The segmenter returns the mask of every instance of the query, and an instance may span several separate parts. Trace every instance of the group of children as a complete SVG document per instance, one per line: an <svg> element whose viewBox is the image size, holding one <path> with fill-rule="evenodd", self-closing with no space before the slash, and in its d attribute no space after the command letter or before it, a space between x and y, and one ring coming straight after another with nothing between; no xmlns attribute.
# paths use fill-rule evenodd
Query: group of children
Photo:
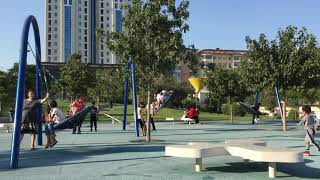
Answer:
<svg viewBox="0 0 320 180"><path fill-rule="evenodd" d="M36 130L38 125L36 121L36 107L40 107L49 97L48 93L45 98L37 100L33 91L28 89L27 95L27 99L24 100L23 110L22 117L21 136L20 141L21 142L24 136L24 134L29 133L31 134L31 150L35 150L35 144ZM54 125L67 118L64 114L61 109L59 109L56 101L52 100L49 104L48 113L48 117L45 122L45 133L47 137L47 143L45 148L51 148L57 144L56 136L54 128ZM85 108L85 103L82 98L82 97L78 95L75 101L70 104L70 108L69 117L74 115ZM92 104L90 119L91 128L91 132L94 124L95 131L97 131L97 113L98 111L96 107L94 101ZM77 131L78 134L82 133L80 129L81 125L77 125L79 126L73 128L73 135Z"/></svg>

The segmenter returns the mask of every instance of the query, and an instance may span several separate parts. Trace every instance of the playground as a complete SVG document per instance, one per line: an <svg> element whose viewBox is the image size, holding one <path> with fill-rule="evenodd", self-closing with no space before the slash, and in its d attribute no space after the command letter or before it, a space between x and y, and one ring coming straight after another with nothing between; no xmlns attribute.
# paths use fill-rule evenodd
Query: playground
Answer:
<svg viewBox="0 0 320 180"><path fill-rule="evenodd" d="M165 156L165 146L175 144L186 144L190 142L197 142L222 143L228 139L244 139L251 138L266 141L268 145L278 147L284 145L295 150L303 152L304 148L303 140L305 131L296 128L295 123L288 123L288 132L282 132L281 124L267 121L253 126L247 122L238 121L233 126L228 122L220 121L216 122L210 121L200 125L177 123L162 122L156 123L157 131L153 131L153 141L149 143L137 143L133 126L129 124L127 131L122 131L122 124L112 124L108 122L99 122L98 132L89 132L88 122L83 123L83 132L79 135L71 135L71 130L59 131L59 143L52 149L45 149L41 146L37 146L35 151L29 151L29 139L27 138L22 142L20 155L19 168L14 170L9 168L10 155L11 133L0 132L0 172L2 180L11 179L64 179L68 176L68 179L209 179L267 179L267 163L252 162L244 164L241 158L230 156L211 157L204 159L204 171L196 174L193 167L194 159L189 159ZM320 153L314 150L310 156L304 158L305 163L297 163L293 164L279 163L277 177L283 179L320 179Z"/></svg>

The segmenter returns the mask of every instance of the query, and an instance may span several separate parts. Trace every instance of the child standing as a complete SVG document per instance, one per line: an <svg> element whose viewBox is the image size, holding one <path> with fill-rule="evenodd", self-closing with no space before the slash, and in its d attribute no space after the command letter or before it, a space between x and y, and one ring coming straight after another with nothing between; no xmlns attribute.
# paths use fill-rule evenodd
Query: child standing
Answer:
<svg viewBox="0 0 320 180"><path fill-rule="evenodd" d="M143 119L143 115L142 117L143 109L142 111L143 105L143 104L144 103L140 102L138 108L138 122L140 125L140 127L142 131L143 136L146 136L146 125L144 120Z"/></svg>
<svg viewBox="0 0 320 180"><path fill-rule="evenodd" d="M320 147L319 146L315 141L314 137L315 131L316 118L314 116L310 115L311 111L311 107L306 105L305 104L302 108L302 110L304 114L303 118L301 120L297 125L304 125L304 130L306 131L305 142L306 146L306 150L304 152L305 155L310 155L310 148L311 144L313 144L317 147L318 151L320 151Z"/></svg>
<svg viewBox="0 0 320 180"><path fill-rule="evenodd" d="M97 131L97 114L98 110L96 106L95 108L95 102L92 102L92 106L90 116L90 129L91 127L90 131L92 131L93 127L93 125L94 123L95 131Z"/></svg>
<svg viewBox="0 0 320 180"><path fill-rule="evenodd" d="M70 109L71 107L70 111L71 113L70 115L72 116L76 114L78 112L85 108L85 103L80 95L78 95L77 94L76 99L71 105L70 103ZM77 134L81 134L81 124L79 125L74 127L72 133L73 134L75 134L77 130Z"/></svg>
<svg viewBox="0 0 320 180"><path fill-rule="evenodd" d="M9 112L10 118L10 122L14 123L12 122L14 122L14 117L15 111L13 107L11 107Z"/></svg>

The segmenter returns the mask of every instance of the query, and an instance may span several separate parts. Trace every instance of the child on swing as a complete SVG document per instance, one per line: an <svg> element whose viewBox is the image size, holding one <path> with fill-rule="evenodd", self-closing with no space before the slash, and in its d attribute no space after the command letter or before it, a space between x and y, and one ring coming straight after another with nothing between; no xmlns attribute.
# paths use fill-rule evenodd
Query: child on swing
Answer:
<svg viewBox="0 0 320 180"><path fill-rule="evenodd" d="M47 143L45 147L46 148L51 148L56 145L57 141L58 142L55 137L56 137L55 132L53 126L66 118L62 111L57 107L57 102L53 100L50 103L50 111L48 117L49 115L48 121L45 126L45 131L47 138Z"/></svg>

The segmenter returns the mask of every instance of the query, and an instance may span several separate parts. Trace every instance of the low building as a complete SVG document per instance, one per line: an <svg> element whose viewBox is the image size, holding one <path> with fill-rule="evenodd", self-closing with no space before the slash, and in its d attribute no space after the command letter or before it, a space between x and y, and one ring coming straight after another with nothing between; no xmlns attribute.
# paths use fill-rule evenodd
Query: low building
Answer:
<svg viewBox="0 0 320 180"><path fill-rule="evenodd" d="M218 48L216 49L204 49L199 52L200 56L200 62L204 64L205 65L210 63L214 63L222 67L227 68L236 68L240 67L242 61L246 59L247 55L247 51L245 50L223 50Z"/></svg>

